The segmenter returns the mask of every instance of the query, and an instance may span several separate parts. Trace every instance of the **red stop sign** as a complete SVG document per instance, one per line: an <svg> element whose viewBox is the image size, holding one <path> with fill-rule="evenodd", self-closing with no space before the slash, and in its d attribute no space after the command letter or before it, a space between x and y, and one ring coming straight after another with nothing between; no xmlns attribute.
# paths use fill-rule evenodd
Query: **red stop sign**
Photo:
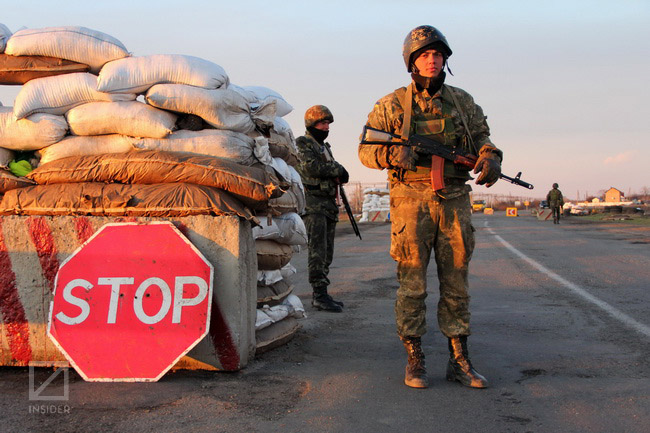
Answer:
<svg viewBox="0 0 650 433"><path fill-rule="evenodd" d="M48 326L48 334L81 376L88 381L156 381L208 333L212 292L213 267L193 245L169 221L145 224L119 223L105 225L63 263L57 273Z"/></svg>

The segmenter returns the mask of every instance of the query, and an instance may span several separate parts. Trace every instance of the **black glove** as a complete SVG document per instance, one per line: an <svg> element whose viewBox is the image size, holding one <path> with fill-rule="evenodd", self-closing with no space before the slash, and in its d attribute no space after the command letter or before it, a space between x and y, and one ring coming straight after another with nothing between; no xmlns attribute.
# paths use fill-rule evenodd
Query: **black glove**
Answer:
<svg viewBox="0 0 650 433"><path fill-rule="evenodd" d="M340 184L345 184L349 182L349 174L345 168L341 165L339 165L340 171L340 173L338 177Z"/></svg>
<svg viewBox="0 0 650 433"><path fill-rule="evenodd" d="M402 145L390 145L389 150L388 161L390 165L396 168L400 168L412 171L416 171L416 162L417 156L414 150L410 146Z"/></svg>
<svg viewBox="0 0 650 433"><path fill-rule="evenodd" d="M480 150L478 159L474 169L474 173L480 173L475 183L478 185L486 184L486 187L491 187L498 180L501 173L501 159L500 152L497 148L490 145L484 145Z"/></svg>

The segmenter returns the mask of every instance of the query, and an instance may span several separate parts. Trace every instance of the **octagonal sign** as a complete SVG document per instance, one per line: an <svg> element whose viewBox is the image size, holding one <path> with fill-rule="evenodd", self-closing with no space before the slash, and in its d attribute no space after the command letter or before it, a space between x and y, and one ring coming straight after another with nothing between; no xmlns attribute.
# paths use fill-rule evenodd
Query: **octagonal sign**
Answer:
<svg viewBox="0 0 650 433"><path fill-rule="evenodd" d="M62 263L56 277L53 298L50 307L48 334L81 376L88 381L156 381L208 333L212 292L213 266L170 221L145 224L131 223L113 223L104 226Z"/></svg>

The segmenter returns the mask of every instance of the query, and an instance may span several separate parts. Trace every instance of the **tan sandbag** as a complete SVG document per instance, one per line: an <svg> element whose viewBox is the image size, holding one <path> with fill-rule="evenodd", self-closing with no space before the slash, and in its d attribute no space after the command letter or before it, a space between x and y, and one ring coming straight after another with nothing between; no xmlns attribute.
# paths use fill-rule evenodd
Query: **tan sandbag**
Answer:
<svg viewBox="0 0 650 433"><path fill-rule="evenodd" d="M257 219L238 201L225 192L209 187L184 183L168 184L141 185L90 183L36 185L8 191L0 202L0 215L88 215L111 216L149 216L172 217L203 214L214 215L237 215L257 224Z"/></svg>
<svg viewBox="0 0 650 433"><path fill-rule="evenodd" d="M259 309L264 305L274 306L280 303L288 296L292 293L294 287L283 279L271 285L264 286L258 285L257 288L257 305Z"/></svg>
<svg viewBox="0 0 650 433"><path fill-rule="evenodd" d="M118 93L112 94L96 91L97 77L89 73L80 72L40 78L28 81L20 90L15 100L14 114L18 120L34 113L40 112L58 115L63 115L69 110L79 105L95 101L130 101L136 98L135 94Z"/></svg>
<svg viewBox="0 0 650 433"><path fill-rule="evenodd" d="M70 127L71 134L83 136L118 134L136 137L144 137L163 138L169 135L175 127L177 116L172 113L158 109L138 101L126 101L122 102L93 102L77 106L66 113L66 118Z"/></svg>
<svg viewBox="0 0 650 433"><path fill-rule="evenodd" d="M175 131L164 139L142 138L134 141L134 146L139 149L173 152L188 152L200 155L209 155L227 159L236 163L249 166L257 162L254 152L255 146L255 140L247 135L235 131L212 129L206 129L197 131L183 130Z"/></svg>
<svg viewBox="0 0 650 433"><path fill-rule="evenodd" d="M51 56L90 65L92 72L97 73L106 62L129 56L128 52L124 45L117 39L102 32L83 27L61 26L36 29L23 29L13 34L8 40L5 53L16 56L31 55Z"/></svg>
<svg viewBox="0 0 650 433"><path fill-rule="evenodd" d="M13 56L5 54L0 54L0 85L21 85L32 79L63 74L78 72L86 72L91 68L87 65L59 58L43 56Z"/></svg>
<svg viewBox="0 0 650 433"><path fill-rule="evenodd" d="M287 343L291 340L300 328L301 326L295 318L291 317L288 317L280 321L272 324L260 330L255 332L256 346L256 354L260 354Z"/></svg>
<svg viewBox="0 0 650 433"><path fill-rule="evenodd" d="M35 182L29 179L22 177L18 177L14 175L8 170L0 169L0 195L7 191L28 186L35 185Z"/></svg>
<svg viewBox="0 0 650 433"><path fill-rule="evenodd" d="M197 115L203 119L212 126L218 129L224 129L244 133L251 133L257 128L265 129L273 125L275 117L275 100L270 100L253 108L248 103L240 94L235 91L226 88L212 89L206 89L180 84L157 84L149 89L146 94L146 99L148 103L156 107L172 111Z"/></svg>
<svg viewBox="0 0 650 433"><path fill-rule="evenodd" d="M268 208L271 213L283 214L291 212L295 212L299 213L299 201L297 195L292 189L288 189L290 190L285 191L283 195L277 198L270 199L268 203Z"/></svg>
<svg viewBox="0 0 650 433"><path fill-rule="evenodd" d="M293 252L293 250L291 246L268 240L256 240L255 243L257 251L258 265L258 270L270 270L279 269L286 265L291 259Z"/></svg>
<svg viewBox="0 0 650 433"><path fill-rule="evenodd" d="M128 152L134 149L133 144L135 138L127 136L115 134L110 135L94 136L68 136L53 145L41 149L36 153L40 158L40 165L44 164L67 157L78 157L90 155L99 155Z"/></svg>
<svg viewBox="0 0 650 433"><path fill-rule="evenodd" d="M271 197L279 196L282 192L279 181L272 171L239 165L216 157L194 155L185 153L176 153L152 151L132 151L127 153L76 157L61 159L44 164L29 173L29 178L40 184L49 184L87 182L94 182L146 184L179 183L183 182L214 187L227 191L247 205L256 208L263 207Z"/></svg>
<svg viewBox="0 0 650 433"><path fill-rule="evenodd" d="M288 165L294 167L298 165L300 161L297 152L293 151L290 147L283 145L276 144L269 141L269 149L271 156L283 159Z"/></svg>
<svg viewBox="0 0 650 433"><path fill-rule="evenodd" d="M14 152L11 150L1 147L0 148L0 168L8 168L9 162L11 162L14 158Z"/></svg>
<svg viewBox="0 0 650 433"><path fill-rule="evenodd" d="M14 117L12 107L0 107L0 146L9 149L24 151L28 151L37 150L51 145L61 140L67 132L68 125L64 117L50 114L41 113L37 113L23 119L17 120Z"/></svg>

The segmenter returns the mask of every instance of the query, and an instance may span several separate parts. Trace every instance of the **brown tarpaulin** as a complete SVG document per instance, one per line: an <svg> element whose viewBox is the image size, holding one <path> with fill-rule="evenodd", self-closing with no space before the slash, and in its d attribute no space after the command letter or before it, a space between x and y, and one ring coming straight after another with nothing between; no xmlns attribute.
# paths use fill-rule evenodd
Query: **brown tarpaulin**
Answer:
<svg viewBox="0 0 650 433"><path fill-rule="evenodd" d="M150 151L134 151L125 153L97 155L64 158L46 163L31 172L28 177L40 184L51 184L81 182L116 182L128 184L155 184L183 182L219 188L228 192L248 206L257 209L266 207L268 200L281 195L280 180L271 172L260 168L244 166L216 157L174 152Z"/></svg>
<svg viewBox="0 0 650 433"><path fill-rule="evenodd" d="M218 215L236 215L258 224L257 220L248 209L227 193L211 187L182 183L138 185L93 183L73 183L69 184L35 185L8 191L0 202L0 215L84 215L174 217L203 214Z"/></svg>
<svg viewBox="0 0 650 433"><path fill-rule="evenodd" d="M10 172L4 169L0 169L0 195L10 190L32 185L36 184L31 180L23 177L18 177L14 175Z"/></svg>
<svg viewBox="0 0 650 433"><path fill-rule="evenodd" d="M0 54L0 84L5 85L21 85L32 79L68 73L81 72L86 72L91 68L87 65L54 57L38 56L13 56L5 54Z"/></svg>

